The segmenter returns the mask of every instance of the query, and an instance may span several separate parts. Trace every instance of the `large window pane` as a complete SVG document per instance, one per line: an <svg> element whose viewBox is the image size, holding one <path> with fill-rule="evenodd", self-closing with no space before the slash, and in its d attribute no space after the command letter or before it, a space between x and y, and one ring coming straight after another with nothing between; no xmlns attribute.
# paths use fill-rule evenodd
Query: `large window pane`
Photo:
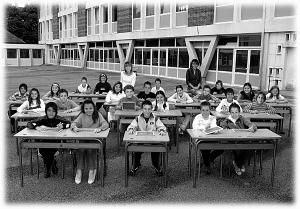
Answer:
<svg viewBox="0 0 300 209"><path fill-rule="evenodd" d="M100 49L100 62L105 62L104 56L103 55L103 51L104 50Z"/></svg>
<svg viewBox="0 0 300 209"><path fill-rule="evenodd" d="M95 61L98 62L99 62L100 59L99 54L99 49L95 49Z"/></svg>
<svg viewBox="0 0 300 209"><path fill-rule="evenodd" d="M276 17L293 16L295 15L295 7L296 9L295 5L294 5L289 2L290 4L286 4L280 3L275 5L275 11L274 16Z"/></svg>
<svg viewBox="0 0 300 209"><path fill-rule="evenodd" d="M113 5L115 6L112 6L112 22L116 22L117 20L117 5Z"/></svg>
<svg viewBox="0 0 300 209"><path fill-rule="evenodd" d="M29 58L29 49L20 49L20 58Z"/></svg>
<svg viewBox="0 0 300 209"><path fill-rule="evenodd" d="M218 69L218 71L226 71L230 72L232 71L233 57L233 50L231 49L220 49L219 52Z"/></svg>
<svg viewBox="0 0 300 209"><path fill-rule="evenodd" d="M135 64L142 64L142 49L135 49Z"/></svg>
<svg viewBox="0 0 300 209"><path fill-rule="evenodd" d="M103 23L108 23L108 6L106 5L107 6L103 6Z"/></svg>
<svg viewBox="0 0 300 209"><path fill-rule="evenodd" d="M217 56L217 49L214 54L213 58L210 64L209 70L214 70L215 71L216 70Z"/></svg>
<svg viewBox="0 0 300 209"><path fill-rule="evenodd" d="M118 52L115 48L115 51L114 56L115 54L114 62L116 63L120 63Z"/></svg>
<svg viewBox="0 0 300 209"><path fill-rule="evenodd" d="M177 67L177 59L178 49L169 49L168 54L169 52L168 57L168 67Z"/></svg>
<svg viewBox="0 0 300 209"><path fill-rule="evenodd" d="M141 5L139 4L135 4L137 3L133 4L133 18L140 18L141 16Z"/></svg>
<svg viewBox="0 0 300 209"><path fill-rule="evenodd" d="M236 67L235 71L238 72L243 73L247 73L247 63L248 51L246 50L237 50L236 55Z"/></svg>
<svg viewBox="0 0 300 209"><path fill-rule="evenodd" d="M239 38L239 46L261 46L261 35L240 35Z"/></svg>
<svg viewBox="0 0 300 209"><path fill-rule="evenodd" d="M35 49L31 50L33 51L33 58L41 58L41 50L39 49Z"/></svg>
<svg viewBox="0 0 300 209"><path fill-rule="evenodd" d="M154 15L154 4L147 4L146 7L146 16L150 16Z"/></svg>
<svg viewBox="0 0 300 209"><path fill-rule="evenodd" d="M145 48L144 50L143 48L143 65L150 65L150 49Z"/></svg>
<svg viewBox="0 0 300 209"><path fill-rule="evenodd" d="M150 39L146 40L146 47L158 47L159 45L159 39Z"/></svg>
<svg viewBox="0 0 300 209"><path fill-rule="evenodd" d="M170 4L167 2L163 2L162 4L161 2L160 13L162 14L166 13L170 13Z"/></svg>
<svg viewBox="0 0 300 209"><path fill-rule="evenodd" d="M175 39L173 38L169 39L160 39L160 46L175 46Z"/></svg>
<svg viewBox="0 0 300 209"><path fill-rule="evenodd" d="M16 49L7 49L7 58L9 58L14 59L12 58L17 58L17 53Z"/></svg>
<svg viewBox="0 0 300 209"><path fill-rule="evenodd" d="M242 4L241 9L241 18L242 20L257 19L261 19L263 14L263 4Z"/></svg>
<svg viewBox="0 0 300 209"><path fill-rule="evenodd" d="M160 50L160 66L166 66L166 50Z"/></svg>
<svg viewBox="0 0 300 209"><path fill-rule="evenodd" d="M179 67L182 68L189 68L189 57L187 49L179 49Z"/></svg>
<svg viewBox="0 0 300 209"><path fill-rule="evenodd" d="M250 60L250 73L259 74L260 57L260 51L258 50L253 50L251 51Z"/></svg>
<svg viewBox="0 0 300 209"><path fill-rule="evenodd" d="M114 54L114 50L110 49L112 50L109 50L108 57L108 62L113 63Z"/></svg>
<svg viewBox="0 0 300 209"><path fill-rule="evenodd" d="M154 66L158 66L158 50L152 50L152 65Z"/></svg>
<svg viewBox="0 0 300 209"><path fill-rule="evenodd" d="M224 6L216 7L216 17L215 22L229 22L233 21L233 16L234 6L232 5L226 5L228 6Z"/></svg>

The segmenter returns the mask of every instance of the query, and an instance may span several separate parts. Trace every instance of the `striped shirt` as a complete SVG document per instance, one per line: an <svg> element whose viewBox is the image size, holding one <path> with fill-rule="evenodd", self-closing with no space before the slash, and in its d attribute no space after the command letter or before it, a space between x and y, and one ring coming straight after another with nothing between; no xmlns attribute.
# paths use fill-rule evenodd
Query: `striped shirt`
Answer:
<svg viewBox="0 0 300 209"><path fill-rule="evenodd" d="M254 113L255 109L256 110L259 112L265 112L270 114L274 114L276 113L276 109L265 103L265 102L261 104L256 103L258 102L254 102L249 104L245 107L244 108L244 112L253 113Z"/></svg>

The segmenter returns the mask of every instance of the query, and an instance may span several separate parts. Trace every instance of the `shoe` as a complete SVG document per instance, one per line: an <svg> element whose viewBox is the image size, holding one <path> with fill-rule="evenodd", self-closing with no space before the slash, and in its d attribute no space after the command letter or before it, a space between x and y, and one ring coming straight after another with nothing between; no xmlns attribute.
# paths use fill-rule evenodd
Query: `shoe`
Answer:
<svg viewBox="0 0 300 209"><path fill-rule="evenodd" d="M244 165L243 165L240 170L241 170L241 171L243 174L246 170Z"/></svg>
<svg viewBox="0 0 300 209"><path fill-rule="evenodd" d="M75 178L75 182L76 184L80 184L81 182L82 174L82 170L81 169L77 169L76 175Z"/></svg>
<svg viewBox="0 0 300 209"><path fill-rule="evenodd" d="M44 164L44 178L49 178L50 176L51 175L49 166L46 165L48 164Z"/></svg>
<svg viewBox="0 0 300 209"><path fill-rule="evenodd" d="M135 176L136 172L140 169L141 165L140 165L136 166L136 167L131 169L129 173L130 176Z"/></svg>
<svg viewBox="0 0 300 209"><path fill-rule="evenodd" d="M162 170L155 167L154 168L154 169L156 173L156 175L160 177L164 175L163 174Z"/></svg>
<svg viewBox="0 0 300 209"><path fill-rule="evenodd" d="M52 173L56 175L58 172L57 162L54 158L52 165L51 169L52 167Z"/></svg>
<svg viewBox="0 0 300 209"><path fill-rule="evenodd" d="M88 184L93 184L95 180L96 173L96 169L92 169L94 170L90 170L89 173Z"/></svg>
<svg viewBox="0 0 300 209"><path fill-rule="evenodd" d="M239 176L242 174L241 169L236 165L235 161L233 161L233 165L235 170L235 173Z"/></svg>

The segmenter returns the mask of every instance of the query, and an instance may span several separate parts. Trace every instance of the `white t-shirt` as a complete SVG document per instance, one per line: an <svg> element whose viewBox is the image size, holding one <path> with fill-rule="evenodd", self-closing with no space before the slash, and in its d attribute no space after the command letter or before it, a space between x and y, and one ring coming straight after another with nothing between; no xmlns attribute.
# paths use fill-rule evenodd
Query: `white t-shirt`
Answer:
<svg viewBox="0 0 300 209"><path fill-rule="evenodd" d="M234 100L234 98L232 103L229 103L226 98L224 99L222 99L220 103L217 107L216 110L217 112L221 112L222 110L223 105L225 108L226 106L226 111L230 112L229 111L229 106L233 103L235 103L239 105L240 106L237 100ZM242 112L242 108L240 107L240 112Z"/></svg>
<svg viewBox="0 0 300 209"><path fill-rule="evenodd" d="M157 106L157 110L155 111L164 111L169 110L169 106L168 102L166 102L166 106L164 110L163 105L163 104L158 103ZM153 110L155 110L156 102L157 101L154 101L152 102Z"/></svg>
<svg viewBox="0 0 300 209"><path fill-rule="evenodd" d="M152 86L151 92L152 92L156 94L157 91L161 91L165 92L163 88L161 87L157 90L155 86L153 88Z"/></svg>
<svg viewBox="0 0 300 209"><path fill-rule="evenodd" d="M198 114L195 118L192 124L192 128L195 129L199 129L204 130L208 128L212 128L217 126L216 123L216 117L211 115L209 115L208 119L204 119L202 115L203 114Z"/></svg>
<svg viewBox="0 0 300 209"><path fill-rule="evenodd" d="M125 73L123 70L121 73L121 78L120 80L122 84L123 88L127 85L132 85L133 87L135 86L136 78L136 73L132 72L132 74L130 75L125 74Z"/></svg>
<svg viewBox="0 0 300 209"><path fill-rule="evenodd" d="M269 93L266 95L266 99L269 100L277 100L276 96L273 96L271 99L271 93ZM286 99L281 95L279 95L279 99L282 100Z"/></svg>
<svg viewBox="0 0 300 209"><path fill-rule="evenodd" d="M45 111L45 106L44 101L40 99L40 107L38 107L37 102L36 100L33 100L31 105L29 107L29 102L28 100L23 103L22 105L17 108L17 112L22 112L24 110L28 110L30 109L35 112Z"/></svg>
<svg viewBox="0 0 300 209"><path fill-rule="evenodd" d="M116 103L120 101L120 99L126 96L124 93L124 92L117 94L113 93L113 91L109 91L107 95L106 94L105 102L110 103L108 102L115 103Z"/></svg>

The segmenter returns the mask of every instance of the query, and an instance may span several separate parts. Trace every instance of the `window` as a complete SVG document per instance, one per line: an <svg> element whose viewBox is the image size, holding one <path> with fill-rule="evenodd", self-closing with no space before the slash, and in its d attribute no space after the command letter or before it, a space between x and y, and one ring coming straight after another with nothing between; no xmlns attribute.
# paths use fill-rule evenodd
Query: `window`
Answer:
<svg viewBox="0 0 300 209"><path fill-rule="evenodd" d="M89 52L90 52L89 55L89 60L87 61L95 61L94 50L95 49L90 49Z"/></svg>
<svg viewBox="0 0 300 209"><path fill-rule="evenodd" d="M30 58L29 55L29 49L20 49L20 58Z"/></svg>
<svg viewBox="0 0 300 209"><path fill-rule="evenodd" d="M202 56L203 58L202 53L202 48L195 48L196 53L198 58L198 60L201 66L202 62Z"/></svg>
<svg viewBox="0 0 300 209"><path fill-rule="evenodd" d="M285 36L286 38L285 39L286 41L290 41L290 33L286 33Z"/></svg>
<svg viewBox="0 0 300 209"><path fill-rule="evenodd" d="M176 46L179 47L185 47L186 46L185 39L183 38L176 38Z"/></svg>
<svg viewBox="0 0 300 209"><path fill-rule="evenodd" d="M151 62L150 55L150 51L151 53L150 49L146 48L144 48L143 51L143 65L150 65L150 60Z"/></svg>
<svg viewBox="0 0 300 209"><path fill-rule="evenodd" d="M159 39L150 39L146 40L146 47L158 47L159 45Z"/></svg>
<svg viewBox="0 0 300 209"><path fill-rule="evenodd" d="M295 16L295 7L296 9L295 5L293 5L292 1L286 0L288 1L284 0L285 4L284 4L280 2L276 3L275 8L274 16L277 17L291 16Z"/></svg>
<svg viewBox="0 0 300 209"><path fill-rule="evenodd" d="M233 50L231 49L219 49L219 54L218 67L218 71L225 71L230 72L232 71L233 57Z"/></svg>
<svg viewBox="0 0 300 209"><path fill-rule="evenodd" d="M187 49L181 49L180 47L179 52L179 66L177 67L184 68L189 68L189 57Z"/></svg>
<svg viewBox="0 0 300 209"><path fill-rule="evenodd" d="M34 49L32 50L33 54L33 58L42 58L41 54L41 50L39 49Z"/></svg>
<svg viewBox="0 0 300 209"><path fill-rule="evenodd" d="M114 61L113 62L114 56L114 50L112 49L111 48L108 52L108 62L113 63Z"/></svg>
<svg viewBox="0 0 300 209"><path fill-rule="evenodd" d="M261 46L261 35L240 35L239 38L239 46Z"/></svg>
<svg viewBox="0 0 300 209"><path fill-rule="evenodd" d="M112 46L112 42L111 41L108 41L104 42L104 47L108 47L111 48Z"/></svg>
<svg viewBox="0 0 300 209"><path fill-rule="evenodd" d="M77 37L78 35L78 30L77 17L77 12L75 12L73 18L74 16L74 36Z"/></svg>
<svg viewBox="0 0 300 209"><path fill-rule="evenodd" d="M16 49L7 49L7 58L10 59L17 58L17 53Z"/></svg>
<svg viewBox="0 0 300 209"><path fill-rule="evenodd" d="M229 22L233 21L233 17L234 5L232 2L232 1L217 0L215 11L215 21L216 23L221 22Z"/></svg>
<svg viewBox="0 0 300 209"><path fill-rule="evenodd" d="M144 42L146 41L142 40L136 40L135 42L135 46L144 46L145 43Z"/></svg>
<svg viewBox="0 0 300 209"><path fill-rule="evenodd" d="M218 50L216 50L213 57L211 62L210 65L209 70L211 70L216 71L217 61L217 54Z"/></svg>
<svg viewBox="0 0 300 209"><path fill-rule="evenodd" d="M160 46L175 46L175 39L173 38L169 39L160 39Z"/></svg>
<svg viewBox="0 0 300 209"><path fill-rule="evenodd" d="M63 16L64 29L64 33L63 31L64 34L64 37L67 37L67 25L68 27L67 22L67 15Z"/></svg>
<svg viewBox="0 0 300 209"><path fill-rule="evenodd" d="M166 50L160 50L160 66L166 66Z"/></svg>
<svg viewBox="0 0 300 209"><path fill-rule="evenodd" d="M119 57L117 49L115 49L115 51L114 56L115 54L114 62L116 63L120 63Z"/></svg>
<svg viewBox="0 0 300 209"><path fill-rule="evenodd" d="M87 34L90 35L91 35L91 31L92 27L91 22L91 9L88 9L87 12Z"/></svg>
<svg viewBox="0 0 300 209"><path fill-rule="evenodd" d="M158 66L158 50L152 50L152 65L154 66Z"/></svg>
<svg viewBox="0 0 300 209"><path fill-rule="evenodd" d="M99 34L100 24L100 15L99 11L100 11L99 7L96 7L95 10L95 34Z"/></svg>
<svg viewBox="0 0 300 209"><path fill-rule="evenodd" d="M221 36L218 42L218 46L224 45L228 45L235 46L237 45L237 37L235 37L227 36L229 37L225 36Z"/></svg>
<svg viewBox="0 0 300 209"><path fill-rule="evenodd" d="M282 52L282 45L277 45L277 49L276 54L281 54Z"/></svg>
<svg viewBox="0 0 300 209"><path fill-rule="evenodd" d="M146 4L146 16L153 16L155 14L154 11L154 4Z"/></svg>
<svg viewBox="0 0 300 209"><path fill-rule="evenodd" d="M133 6L133 18L135 19L136 18L140 18L141 16L141 4L134 3Z"/></svg>
<svg viewBox="0 0 300 209"><path fill-rule="evenodd" d="M106 5L104 6L103 7L103 23L108 23L108 6Z"/></svg>
<svg viewBox="0 0 300 209"><path fill-rule="evenodd" d="M112 8L112 22L117 22L117 13L118 15L117 9L117 5L113 5Z"/></svg>
<svg viewBox="0 0 300 209"><path fill-rule="evenodd" d="M170 13L170 4L166 2L162 2L164 3L161 3L160 10L160 14L165 14Z"/></svg>
<svg viewBox="0 0 300 209"><path fill-rule="evenodd" d="M178 49L169 49L168 52L168 67L177 67L177 59Z"/></svg>
<svg viewBox="0 0 300 209"><path fill-rule="evenodd" d="M236 55L236 67L235 72L246 73L247 73L247 67L248 51L246 50L237 50Z"/></svg>
<svg viewBox="0 0 300 209"><path fill-rule="evenodd" d="M259 74L260 57L260 51L258 50L251 50L250 59L250 73L257 74Z"/></svg>
<svg viewBox="0 0 300 209"><path fill-rule="evenodd" d="M100 60L99 53L99 49L95 49L95 62L99 62Z"/></svg>
<svg viewBox="0 0 300 209"><path fill-rule="evenodd" d="M72 37L72 14L70 14L69 16L68 14L68 19L69 23L68 27L69 33L69 37Z"/></svg>
<svg viewBox="0 0 300 209"><path fill-rule="evenodd" d="M183 3L179 4L176 4L176 12L187 12L188 6L187 4L181 4Z"/></svg>
<svg viewBox="0 0 300 209"><path fill-rule="evenodd" d="M142 49L135 49L135 64L142 64Z"/></svg>
<svg viewBox="0 0 300 209"><path fill-rule="evenodd" d="M249 4L242 4L241 7L241 20L257 19L261 19L263 15L263 4L261 3L255 3L257 2Z"/></svg>
<svg viewBox="0 0 300 209"><path fill-rule="evenodd" d="M62 26L62 17L57 18L59 19L59 36L60 40L62 37L62 29L63 31Z"/></svg>

